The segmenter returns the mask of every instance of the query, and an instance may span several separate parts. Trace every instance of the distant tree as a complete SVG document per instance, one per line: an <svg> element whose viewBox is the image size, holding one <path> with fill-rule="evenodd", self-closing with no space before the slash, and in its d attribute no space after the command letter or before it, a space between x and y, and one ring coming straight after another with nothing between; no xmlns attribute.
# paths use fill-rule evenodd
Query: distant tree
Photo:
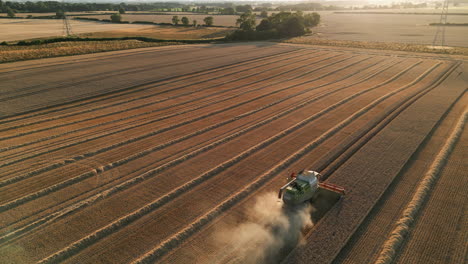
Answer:
<svg viewBox="0 0 468 264"><path fill-rule="evenodd" d="M65 16L65 14L63 10L60 10L56 11L56 18L59 19L63 19Z"/></svg>
<svg viewBox="0 0 468 264"><path fill-rule="evenodd" d="M273 29L274 27L274 26L270 20L268 19L263 19L260 23L256 28L257 31L268 31Z"/></svg>
<svg viewBox="0 0 468 264"><path fill-rule="evenodd" d="M295 16L291 16L293 17L289 18L283 22L282 27L281 26L279 31L282 36L291 37L300 36L305 34L306 33L304 21L302 17Z"/></svg>
<svg viewBox="0 0 468 264"><path fill-rule="evenodd" d="M320 22L320 15L318 13L314 12L309 14L304 15L304 23L306 27L312 27L317 26Z"/></svg>
<svg viewBox="0 0 468 264"><path fill-rule="evenodd" d="M205 17L203 21L204 21L206 26L212 26L214 22L214 18L211 16L207 16L209 17Z"/></svg>
<svg viewBox="0 0 468 264"><path fill-rule="evenodd" d="M184 26L188 26L189 24L189 19L186 17L182 17L181 21Z"/></svg>
<svg viewBox="0 0 468 264"><path fill-rule="evenodd" d="M310 30L307 28L318 24L320 20L320 16L317 14L305 15L301 12L294 13L288 12L282 12L275 14L263 19L258 26L254 30L255 24L255 16L248 12L241 15L237 22L240 25L240 29L233 32L227 36L228 39L235 40L259 40L275 38L292 37L303 35Z"/></svg>
<svg viewBox="0 0 468 264"><path fill-rule="evenodd" d="M244 5L240 6L236 6L236 8L235 8L237 12L251 12L253 10L251 5Z"/></svg>
<svg viewBox="0 0 468 264"><path fill-rule="evenodd" d="M197 20L193 20L193 26L196 27L197 27Z"/></svg>
<svg viewBox="0 0 468 264"><path fill-rule="evenodd" d="M7 5L6 12L8 17L15 17L15 13L13 9L8 6Z"/></svg>
<svg viewBox="0 0 468 264"><path fill-rule="evenodd" d="M265 10L263 10L262 12L261 10L260 17L264 18L268 17L268 12Z"/></svg>
<svg viewBox="0 0 468 264"><path fill-rule="evenodd" d="M122 18L120 14L119 13L115 13L111 15L110 18L112 22L116 23L120 23L122 20Z"/></svg>
<svg viewBox="0 0 468 264"><path fill-rule="evenodd" d="M178 17L179 16L173 16L172 18L172 22L174 25L178 25L178 24L180 20Z"/></svg>
<svg viewBox="0 0 468 264"><path fill-rule="evenodd" d="M255 29L256 19L256 15L250 12L250 11L242 14L236 22L236 25L239 25L240 29L248 31L251 31Z"/></svg>
<svg viewBox="0 0 468 264"><path fill-rule="evenodd" d="M235 8L231 7L226 7L228 8L225 8L221 10L221 14L230 15L234 15L236 12Z"/></svg>
<svg viewBox="0 0 468 264"><path fill-rule="evenodd" d="M126 10L125 12L125 9L122 7L119 8L119 13L121 14L125 14Z"/></svg>

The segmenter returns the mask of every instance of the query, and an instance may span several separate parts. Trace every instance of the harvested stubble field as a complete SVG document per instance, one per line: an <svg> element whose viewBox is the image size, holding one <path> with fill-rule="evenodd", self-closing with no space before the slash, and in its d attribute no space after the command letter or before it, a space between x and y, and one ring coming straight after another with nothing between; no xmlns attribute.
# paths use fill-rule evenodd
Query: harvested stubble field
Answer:
<svg viewBox="0 0 468 264"><path fill-rule="evenodd" d="M305 243L283 257L287 261L305 263L331 263L358 227L380 218L370 209L383 207L377 201L393 181L399 183L404 170L438 130L451 131L454 125L447 120L459 119L466 97L467 82L460 63L448 58L416 54L408 55L357 50L267 43L203 45L156 48L77 56L72 59L59 58L0 65L1 85L0 156L0 263L129 263L194 263L234 262L245 263L245 259L231 259L225 256L235 255L228 241L218 242L215 238L220 231L248 220L247 211L263 193L275 191L282 185L287 171L308 168L321 171L326 179L346 187L348 194L313 227L306 229ZM467 150L457 145L442 179L451 183L448 173L457 174L456 181L463 180L461 167L456 164ZM424 213L434 216L438 198L432 198ZM463 239L466 229L450 225L445 228ZM415 237L429 228L420 223L429 221L421 217ZM386 236L377 236L371 242L382 246ZM435 195L449 197L442 187L436 187ZM418 240L413 238L407 247L419 247ZM424 161L432 163L431 156L424 156ZM398 210L391 217L399 218ZM435 144L435 153L441 149ZM454 250L463 250L462 244Z"/></svg>
<svg viewBox="0 0 468 264"><path fill-rule="evenodd" d="M327 39L331 40L350 41L375 42L395 43L425 45L432 45L437 30L437 26L431 26L430 23L438 23L440 19L440 10L431 10L439 13L434 15L429 14L419 15L405 14L397 13L393 14L375 13L369 14L351 13L337 13L330 11L324 11L318 12L321 16L321 24L317 27L311 29L314 34L311 38ZM445 28L445 45L453 47L468 47L468 39L466 36L466 27L457 27L454 26ZM466 15L448 15L448 23L468 23L468 14L465 9Z"/></svg>
<svg viewBox="0 0 468 264"><path fill-rule="evenodd" d="M219 28L211 27L185 27L163 26L155 25L150 27L142 28L136 28L108 31L79 34L82 37L101 38L124 37L130 37L137 36L153 38L160 39L178 40L185 39L197 39L216 38L220 38L224 37L234 29Z"/></svg>
<svg viewBox="0 0 468 264"><path fill-rule="evenodd" d="M63 25L63 21L56 19L0 19L0 42L7 41L13 41L37 38L64 36ZM77 34L94 32L133 29L135 30L147 28L154 28L154 26L134 24L118 24L89 21L70 20L72 31L73 34Z"/></svg>
<svg viewBox="0 0 468 264"><path fill-rule="evenodd" d="M236 27L236 20L240 17L237 15L220 15L198 14L189 13L181 14L156 14L152 15L144 14L134 14L122 14L122 20L130 22L141 21L145 21L157 23L172 23L172 16L177 15L180 19L184 16L188 18L191 25L193 20L197 20L198 25L204 25L203 19L208 16L212 16L214 19L213 25L219 26L232 27ZM102 19L109 19L109 15L92 15L88 16L84 15L80 15L79 17L93 18ZM260 23L261 18L256 20Z"/></svg>

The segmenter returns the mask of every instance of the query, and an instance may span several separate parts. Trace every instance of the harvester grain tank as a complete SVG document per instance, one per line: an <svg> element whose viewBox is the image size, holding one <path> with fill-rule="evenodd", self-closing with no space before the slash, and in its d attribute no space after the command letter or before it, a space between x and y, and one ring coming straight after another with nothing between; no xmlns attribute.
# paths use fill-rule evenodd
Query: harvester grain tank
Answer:
<svg viewBox="0 0 468 264"><path fill-rule="evenodd" d="M295 173L292 173L290 177L290 181L280 189L279 194L279 199L283 198L282 199L285 204L290 205L297 205L308 201L312 201L317 198L319 193L324 190L331 191L339 194L343 196L345 192L344 188L328 183L320 182L321 175L318 172L310 170L305 171L303 170L296 175Z"/></svg>

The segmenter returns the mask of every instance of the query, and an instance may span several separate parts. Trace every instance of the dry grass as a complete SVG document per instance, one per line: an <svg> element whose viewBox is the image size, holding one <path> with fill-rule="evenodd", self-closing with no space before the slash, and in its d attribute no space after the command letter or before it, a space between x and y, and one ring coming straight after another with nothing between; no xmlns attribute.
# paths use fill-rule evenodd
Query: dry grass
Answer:
<svg viewBox="0 0 468 264"><path fill-rule="evenodd" d="M455 47L448 49L433 49L428 46L424 45L397 43L372 42L364 41L333 40L328 39L313 38L309 36L303 37L298 37L283 41L287 43L302 44L320 45L335 46L353 48L375 49L380 50L404 51L409 52L439 53L451 55L468 55L468 48L462 47Z"/></svg>
<svg viewBox="0 0 468 264"><path fill-rule="evenodd" d="M24 46L0 46L0 63L43 58L62 56L85 54L109 51L139 48L172 45L177 45L177 42L155 43L144 42L135 40L119 40L117 41L99 41L77 42L64 42L38 45Z"/></svg>
<svg viewBox="0 0 468 264"><path fill-rule="evenodd" d="M151 27L139 28L132 28L108 31L100 32L96 32L80 34L79 36L84 37L103 38L126 37L135 37L133 36L145 37L161 39L179 39L183 40L192 39L202 39L224 37L234 29L218 28L204 28L184 27L162 26L149 26Z"/></svg>

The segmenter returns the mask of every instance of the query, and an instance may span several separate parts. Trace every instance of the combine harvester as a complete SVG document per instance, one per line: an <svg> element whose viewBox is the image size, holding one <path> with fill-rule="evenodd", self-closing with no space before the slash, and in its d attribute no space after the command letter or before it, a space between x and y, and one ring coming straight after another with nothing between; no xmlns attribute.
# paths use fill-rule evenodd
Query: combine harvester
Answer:
<svg viewBox="0 0 468 264"><path fill-rule="evenodd" d="M315 209L312 214L312 218L314 222L319 220L345 193L345 189L339 186L324 182L320 182L321 175L318 172L309 170L303 170L297 174L293 172L290 176L287 184L280 188L278 199L282 199L286 207L294 207L305 203L310 202Z"/></svg>

